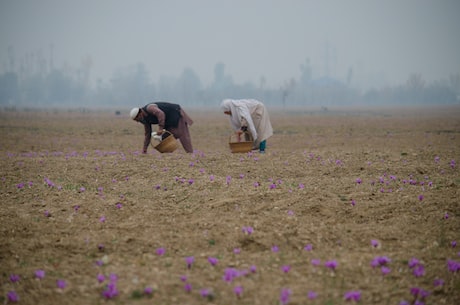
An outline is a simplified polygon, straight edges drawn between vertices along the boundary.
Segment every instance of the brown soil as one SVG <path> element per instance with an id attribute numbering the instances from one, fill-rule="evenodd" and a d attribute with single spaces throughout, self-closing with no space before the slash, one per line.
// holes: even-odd
<path id="1" fill-rule="evenodd" d="M 143 127 L 114 111 L 34 111 L 0 112 L 0 183 L 1 205 L 0 270 L 1 302 L 7 302 L 7 293 L 14 290 L 23 304 L 279 304 L 282 289 L 290 289 L 288 304 L 343 304 L 348 291 L 361 291 L 361 304 L 398 304 L 403 300 L 414 302 L 410 289 L 416 286 L 431 294 L 423 301 L 427 304 L 460 304 L 460 273 L 448 270 L 448 260 L 460 263 L 460 248 L 451 242 L 460 242 L 459 164 L 460 160 L 460 107 L 425 109 L 351 109 L 322 111 L 271 111 L 275 134 L 268 142 L 267 153 L 231 154 L 228 145 L 230 131 L 227 117 L 217 112 L 188 111 L 195 122 L 191 129 L 195 153 L 186 155 L 181 146 L 173 154 L 161 154 L 151 148 L 147 155 L 140 154 L 143 138 Z M 111 274 L 118 278 L 114 284 L 118 294 L 108 301 L 103 297 Z M 384 275 L 380 267 L 370 267 L 375 257 L 388 257 L 390 273 Z M 223 280 L 227 267 L 241 271 L 230 283 Z M 45 270 L 45 277 L 40 280 L 35 277 L 35 270 Z M 61 290 L 55 283 L 59 279 L 65 280 L 67 286 Z M 233 290 L 237 285 L 244 289 L 239 299 Z M 417 267 L 409 268 L 412 257 L 421 261 Z M 324 265 L 331 261 L 338 263 L 335 271 Z M 194 263 L 188 269 L 185 258 L 194 256 Z M 308 298 L 309 290 L 318 293 L 315 301 Z M 424 268 L 424 273 L 417 277 L 413 273 L 416 268 Z M 208 260 L 209 256 L 219 260 L 214 267 Z M 10 281 L 11 274 L 19 275 L 19 282 Z M 154 289 L 151 295 L 143 293 L 146 286 Z M 99 273 L 107 277 L 101 284 L 97 279 Z M 209 297 L 201 296 L 202 289 L 208 289 Z M 189 293 L 183 287 L 188 283 L 192 288 Z M 378 241 L 378 247 L 371 246 L 372 239 Z M 253 229 L 252 235 L 243 230 L 249 227 Z M 161 247 L 166 251 L 162 256 L 157 252 Z M 321 260 L 317 267 L 312 260 Z M 444 285 L 433 284 L 440 279 Z"/>

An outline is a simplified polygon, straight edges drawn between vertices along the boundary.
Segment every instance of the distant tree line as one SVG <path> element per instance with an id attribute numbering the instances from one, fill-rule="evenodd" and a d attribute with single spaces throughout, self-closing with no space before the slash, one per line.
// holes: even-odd
<path id="1" fill-rule="evenodd" d="M 131 67 L 117 70 L 109 81 L 98 80 L 95 85 L 90 85 L 89 78 L 92 64 L 90 59 L 83 60 L 81 66 L 77 69 L 66 68 L 57 69 L 38 56 L 34 65 L 22 65 L 17 69 L 13 62 L 0 76 L 0 106 L 6 107 L 15 106 L 28 106 L 35 107 L 56 106 L 73 107 L 77 106 L 128 107 L 158 100 L 178 102 L 183 105 L 201 107 L 217 107 L 223 98 L 254 98 L 262 100 L 269 105 L 284 107 L 348 105 L 445 104 L 460 103 L 460 74 L 451 75 L 446 79 L 427 84 L 420 73 L 409 75 L 406 83 L 396 86 L 369 90 L 361 92 L 350 85 L 353 73 L 350 68 L 346 81 L 328 77 L 315 78 L 308 60 L 300 66 L 300 79 L 291 78 L 277 88 L 268 88 L 264 77 L 256 84 L 249 82 L 241 84 L 235 83 L 232 77 L 225 73 L 225 64 L 217 63 L 214 68 L 214 78 L 210 85 L 204 86 L 199 77 L 191 68 L 187 68 L 177 77 L 160 77 L 157 83 L 151 82 L 147 68 L 141 63 Z"/>

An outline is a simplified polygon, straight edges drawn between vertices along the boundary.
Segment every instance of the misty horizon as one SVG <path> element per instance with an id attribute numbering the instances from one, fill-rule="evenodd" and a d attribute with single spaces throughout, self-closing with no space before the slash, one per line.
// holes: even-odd
<path id="1" fill-rule="evenodd" d="M 233 77 L 233 82 L 243 84 L 249 82 L 257 85 L 263 80 L 268 87 L 278 88 L 292 79 L 300 79 L 301 67 L 309 61 L 313 79 L 328 77 L 344 82 L 349 81 L 352 87 L 362 89 L 396 85 L 404 82 L 413 74 L 419 74 L 428 82 L 444 79 L 460 72 L 460 36 L 456 33 L 460 26 L 458 15 L 460 3 L 456 1 L 318 1 L 140 1 L 59 1 L 49 0 L 37 1 L 25 0 L 21 1 L 1 1 L 0 38 L 2 47 L 0 51 L 0 71 L 4 72 L 13 67 L 17 68 L 32 56 L 42 56 L 49 66 L 60 69 L 78 69 L 85 64 L 89 69 L 91 83 L 109 82 L 115 74 L 143 64 L 152 82 L 157 82 L 163 77 L 178 77 L 186 69 L 193 70 L 205 86 L 213 82 L 215 65 L 224 63 L 226 75 Z"/>

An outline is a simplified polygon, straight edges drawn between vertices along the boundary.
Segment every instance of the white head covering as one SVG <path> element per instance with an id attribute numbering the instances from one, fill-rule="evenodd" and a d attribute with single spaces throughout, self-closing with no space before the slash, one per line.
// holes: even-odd
<path id="1" fill-rule="evenodd" d="M 247 121 L 249 130 L 254 139 L 257 139 L 257 132 L 252 119 L 249 108 L 247 103 L 252 100 L 238 100 L 226 99 L 221 102 L 221 107 L 223 111 L 231 111 L 230 120 L 231 124 L 234 130 L 238 130 L 242 127 L 241 122 L 243 117 Z"/>
<path id="2" fill-rule="evenodd" d="M 138 114 L 140 109 L 137 107 L 133 108 L 130 112 L 130 116 L 132 120 L 133 119 L 134 120 Z"/>

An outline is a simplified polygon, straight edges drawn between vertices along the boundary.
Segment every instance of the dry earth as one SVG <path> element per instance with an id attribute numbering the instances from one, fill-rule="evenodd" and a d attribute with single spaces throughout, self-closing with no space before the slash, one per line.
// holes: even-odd
<path id="1" fill-rule="evenodd" d="M 148 155 L 140 154 L 143 138 L 142 126 L 129 120 L 125 108 L 119 116 L 112 110 L 38 110 L 0 112 L 0 192 L 1 196 L 0 279 L 0 303 L 10 303 L 16 294 L 21 304 L 345 304 L 347 298 L 358 298 L 365 304 L 460 304 L 460 229 L 460 176 L 460 107 L 446 108 L 352 109 L 270 111 L 275 134 L 268 142 L 267 153 L 231 154 L 228 145 L 230 132 L 227 117 L 217 112 L 188 111 L 196 123 L 191 128 L 195 153 L 186 155 L 181 147 L 172 154 L 161 154 L 150 148 Z M 36 278 L 36 270 L 44 270 L 44 278 Z M 195 259 L 188 267 L 187 258 Z"/>

